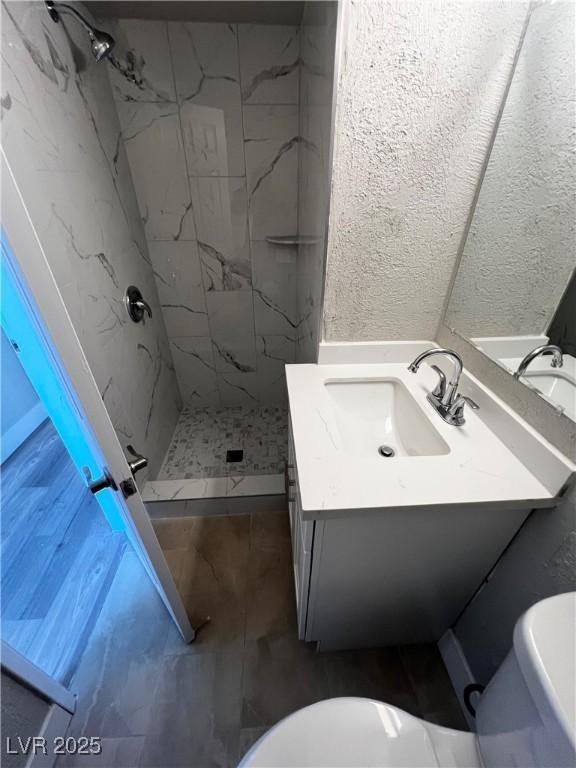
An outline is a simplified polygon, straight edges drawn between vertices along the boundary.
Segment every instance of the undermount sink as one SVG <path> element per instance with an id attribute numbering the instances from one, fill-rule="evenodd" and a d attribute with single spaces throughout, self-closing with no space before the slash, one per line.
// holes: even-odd
<path id="1" fill-rule="evenodd" d="M 576 420 L 576 381 L 570 376 L 560 371 L 551 370 L 543 371 L 528 371 L 523 374 L 523 378 L 544 395 L 549 398 L 562 407 L 567 415 L 574 420 Z"/>
<path id="2" fill-rule="evenodd" d="M 420 408 L 404 384 L 397 378 L 372 380 L 325 380 L 325 387 L 330 399 L 339 433 L 342 451 L 358 456 L 376 458 L 381 456 L 383 461 L 396 457 L 430 456 L 450 453 L 449 447 Z"/>

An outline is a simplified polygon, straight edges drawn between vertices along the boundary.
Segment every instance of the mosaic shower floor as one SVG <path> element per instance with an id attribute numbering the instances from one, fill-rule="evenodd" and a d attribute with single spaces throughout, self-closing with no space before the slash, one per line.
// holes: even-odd
<path id="1" fill-rule="evenodd" d="M 257 408 L 229 407 L 225 408 L 183 409 L 157 480 L 174 480 L 223 477 L 245 475 L 283 474 L 286 458 L 288 417 L 286 407 L 261 407 Z"/>

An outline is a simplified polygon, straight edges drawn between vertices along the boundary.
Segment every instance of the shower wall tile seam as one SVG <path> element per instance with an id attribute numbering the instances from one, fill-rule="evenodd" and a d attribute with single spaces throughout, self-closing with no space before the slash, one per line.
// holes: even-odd
<path id="1" fill-rule="evenodd" d="M 301 123 L 302 111 L 301 86 L 302 70 L 303 72 L 302 61 L 302 41 L 303 33 L 301 20 L 300 25 L 298 39 L 298 96 L 297 100 L 298 110 L 298 115 L 297 134 L 298 138 L 296 166 L 297 166 L 296 223 L 296 234 L 300 234 L 300 202 L 299 197 L 300 193 L 301 153 L 302 140 Z"/>
<path id="2" fill-rule="evenodd" d="M 208 311 L 208 322 L 210 334 L 210 357 L 215 374 L 219 405 L 224 405 L 225 398 L 222 393 L 222 388 L 221 377 L 217 369 L 214 345 L 215 333 L 212 326 L 211 314 Z M 244 174 L 239 175 L 229 174 L 225 176 L 212 174 L 208 175 L 193 174 L 188 162 L 188 155 L 185 154 L 186 165 L 189 182 L 191 178 L 202 179 L 225 178 L 227 179 L 236 178 L 243 179 L 246 187 L 246 167 L 245 156 L 243 160 Z M 232 25 L 236 42 L 236 57 L 238 72 L 238 80 L 240 84 L 240 94 L 241 92 L 240 73 L 241 69 L 239 55 L 238 30 L 238 24 Z M 179 104 L 179 112 L 182 135 L 184 135 L 182 112 L 182 108 L 183 100 L 178 99 L 178 90 L 176 85 L 176 94 Z M 208 305 L 207 295 L 209 291 L 206 284 L 206 274 L 204 269 L 202 269 L 202 283 L 206 302 Z M 176 80 L 176 73 L 174 63 L 174 55 L 172 43 L 169 35 L 169 40 L 174 79 Z M 197 216 L 197 212 L 195 212 L 196 230 L 197 235 L 200 230 L 198 225 Z M 256 360 L 255 339 L 254 339 L 253 345 L 254 349 L 254 357 Z M 242 152 L 244 155 L 244 143 L 242 142 Z M 244 139 L 243 125 L 242 127 L 242 140 Z M 242 116 L 242 108 L 240 112 Z"/>
<path id="3" fill-rule="evenodd" d="M 270 357 L 270 363 L 281 358 L 268 352 L 268 344 L 293 344 L 275 325 L 258 322 L 254 286 L 255 272 L 253 244 L 267 245 L 263 233 L 253 238 L 249 219 L 250 199 L 246 200 L 246 249 L 251 272 L 250 285 L 240 285 L 231 289 L 212 283 L 208 285 L 204 249 L 200 247 L 198 210 L 191 187 L 192 181 L 241 180 L 248 195 L 248 167 L 246 149 L 246 108 L 261 110 L 283 108 L 298 108 L 298 99 L 267 99 L 263 101 L 245 101 L 243 96 L 246 85 L 242 56 L 239 25 L 228 25 L 235 33 L 237 78 L 239 90 L 239 115 L 241 119 L 242 161 L 244 170 L 243 174 L 202 173 L 190 165 L 190 157 L 186 146 L 183 111 L 186 107 L 187 99 L 183 98 L 179 88 L 174 35 L 169 24 L 162 22 L 166 30 L 167 51 L 169 70 L 163 65 L 164 76 L 169 71 L 171 83 L 175 98 L 162 101 L 155 99 L 138 99 L 138 105 L 155 105 L 154 109 L 173 108 L 178 120 L 178 138 L 182 151 L 183 165 L 185 169 L 188 203 L 191 209 L 190 218 L 194 224 L 195 238 L 189 232 L 178 238 L 179 243 L 194 243 L 200 260 L 200 280 L 204 300 L 208 333 L 170 333 L 168 341 L 171 346 L 178 339 L 202 341 L 204 350 L 202 357 L 214 373 L 219 405 L 223 405 L 227 397 L 222 389 L 245 383 L 247 387 L 251 379 L 255 386 L 250 395 L 252 401 L 265 402 L 268 395 L 264 392 L 268 386 L 262 378 L 266 369 L 265 360 Z M 226 303 L 225 297 L 243 294 L 251 290 L 251 332 L 247 337 L 248 357 L 254 360 L 244 375 L 241 368 L 237 370 L 217 370 L 223 366 L 216 358 L 214 316 L 209 307 L 213 302 L 210 296 L 219 296 Z M 156 243 L 171 243 L 175 238 L 163 237 L 147 238 L 149 245 Z M 298 39 L 298 62 L 300 57 L 300 29 L 291 27 L 292 39 Z M 294 201 L 296 220 L 298 215 L 297 183 L 299 158 L 296 154 L 296 197 Z M 294 357 L 287 346 L 283 354 L 289 355 L 287 362 L 293 361 Z M 299 93 L 299 73 L 295 93 Z M 294 137 L 299 138 L 299 124 Z M 258 31 L 247 27 L 248 33 Z M 274 253 L 270 252 L 270 259 L 274 260 Z M 295 330 L 291 336 L 298 337 Z M 276 141 L 272 138 L 264 141 Z M 201 59 L 196 55 L 196 62 Z"/>
<path id="4" fill-rule="evenodd" d="M 176 78 L 176 70 L 174 60 L 173 42 L 167 25 L 168 48 L 170 61 L 170 65 L 176 100 L 178 107 L 179 126 L 182 144 L 184 147 L 184 132 L 182 114 L 182 101 L 178 95 L 178 88 Z M 206 298 L 206 288 L 204 276 L 204 272 L 201 267 L 201 278 L 207 314 L 208 330 L 209 330 L 208 359 L 212 370 L 216 370 L 210 325 L 210 316 L 208 312 Z M 191 175 L 186 151 L 184 151 L 184 160 L 191 204 L 192 204 L 192 193 L 190 181 Z M 196 236 L 196 246 L 198 252 L 198 226 L 197 215 L 194 204 L 192 207 L 192 215 L 194 219 Z M 218 405 L 222 405 L 220 394 L 218 389 Z M 208 337 L 202 336 L 203 339 Z"/>
<path id="5" fill-rule="evenodd" d="M 174 57 L 172 41 L 169 34 L 168 37 L 171 67 L 175 86 L 175 91 L 178 104 L 179 121 L 182 138 L 184 140 L 184 132 L 181 107 L 182 103 L 178 97 L 178 93 L 176 81 L 176 72 L 174 64 Z M 212 339 L 212 334 L 210 326 L 210 316 L 207 312 L 208 317 L 209 339 L 208 349 L 209 349 L 208 357 L 212 368 L 216 374 L 216 364 Z M 187 177 L 191 195 L 190 199 L 192 199 L 190 179 L 191 177 L 187 154 L 185 151 L 184 158 L 186 166 Z M 207 306 L 206 297 L 206 287 L 203 268 L 201 271 L 201 277 L 206 306 Z M 195 222 L 196 235 L 198 235 L 198 231 L 197 213 L 193 204 L 192 212 Z M 222 406 L 222 400 L 219 388 L 215 387 L 218 394 L 218 405 Z"/>

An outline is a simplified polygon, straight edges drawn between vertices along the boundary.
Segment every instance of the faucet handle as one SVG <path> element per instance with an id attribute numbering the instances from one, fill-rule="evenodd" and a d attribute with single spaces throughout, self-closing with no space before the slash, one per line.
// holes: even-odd
<path id="1" fill-rule="evenodd" d="M 145 312 L 147 313 L 149 318 L 152 318 L 152 311 L 150 305 L 143 299 L 142 299 L 135 302 L 136 307 L 143 313 Z"/>
<path id="2" fill-rule="evenodd" d="M 459 394 L 453 404 L 450 410 L 450 414 L 453 420 L 452 423 L 458 426 L 460 426 L 465 423 L 464 410 L 465 405 L 467 404 L 474 410 L 479 410 L 479 405 L 471 398 L 467 396 Z"/>
<path id="3" fill-rule="evenodd" d="M 145 313 L 152 319 L 152 311 L 150 306 L 144 299 L 139 289 L 135 286 L 129 286 L 126 291 L 124 298 L 125 306 L 129 316 L 136 323 L 143 321 Z"/>
<path id="4" fill-rule="evenodd" d="M 439 380 L 435 388 L 431 394 L 435 399 L 442 400 L 445 394 L 446 390 L 447 378 L 443 371 L 436 365 L 429 366 L 438 374 Z"/>

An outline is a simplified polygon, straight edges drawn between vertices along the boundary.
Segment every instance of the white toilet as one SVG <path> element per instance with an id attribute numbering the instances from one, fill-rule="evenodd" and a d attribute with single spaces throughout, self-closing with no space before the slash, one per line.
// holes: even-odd
<path id="1" fill-rule="evenodd" d="M 360 698 L 340 698 L 323 701 L 296 712 L 279 723 L 260 739 L 241 761 L 240 768 L 324 768 L 377 766 L 381 768 L 535 768 L 576 768 L 576 593 L 568 593 L 547 599 L 530 608 L 515 626 L 513 647 L 480 699 L 476 715 L 477 733 L 466 733 L 431 724 L 384 703 Z"/>

